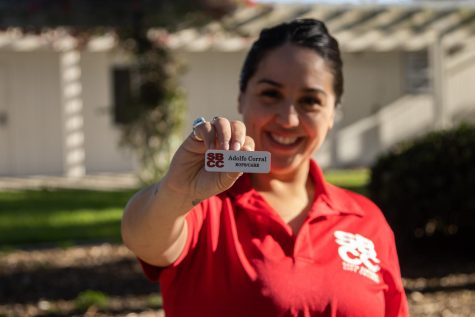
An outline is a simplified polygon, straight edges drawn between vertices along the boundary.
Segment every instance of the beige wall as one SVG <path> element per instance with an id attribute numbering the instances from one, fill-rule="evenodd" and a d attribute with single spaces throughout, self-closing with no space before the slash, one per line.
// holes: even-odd
<path id="1" fill-rule="evenodd" d="M 343 95 L 342 106 L 343 115 L 341 125 L 345 126 L 376 112 L 386 105 L 394 101 L 403 95 L 403 60 L 400 52 L 386 52 L 382 53 L 372 52 L 362 52 L 362 53 L 343 54 L 345 85 L 345 91 Z"/>
<path id="2" fill-rule="evenodd" d="M 475 124 L 475 91 L 472 87 L 475 82 L 475 54 L 472 50 L 472 52 L 455 61 L 447 71 L 448 78 L 447 93 L 447 98 L 448 108 L 451 118 L 454 123 L 462 121 L 469 121 Z"/>
<path id="3" fill-rule="evenodd" d="M 0 63 L 0 175 L 5 174 L 10 168 L 10 155 L 8 150 L 9 148 L 9 135 L 7 127 L 8 119 L 7 115 L 8 111 L 7 96 L 7 76 L 6 72 L 7 70 L 3 60 Z"/>
<path id="4" fill-rule="evenodd" d="M 6 143 L 4 137 L 0 139 L 4 144 L 0 146 L 2 161 L 0 168 L 0 175 L 60 174 L 63 170 L 60 107 L 59 74 L 58 55 L 55 53 L 39 51 L 41 52 L 0 52 L 0 63 L 3 74 L 3 84 L 5 84 L 2 101 L 8 117 L 8 123 L 1 130 L 8 138 Z"/>
<path id="5" fill-rule="evenodd" d="M 133 158 L 127 150 L 118 146 L 120 138 L 120 132 L 113 121 L 112 112 L 112 105 L 113 107 L 110 67 L 111 57 L 109 52 L 86 52 L 81 54 L 81 64 L 82 74 L 81 79 L 83 91 L 82 95 L 84 107 L 84 133 L 85 161 L 86 173 L 109 172 L 124 172 L 133 170 L 134 166 Z"/>
<path id="6" fill-rule="evenodd" d="M 240 69 L 245 56 L 245 52 L 200 52 L 198 53 L 182 53 L 181 55 L 188 67 L 188 70 L 184 77 L 183 82 L 187 94 L 188 108 L 185 127 L 189 127 L 194 118 L 202 116 L 209 120 L 214 116 L 225 116 L 235 120 L 241 118 L 237 110 L 238 86 Z"/>
<path id="7" fill-rule="evenodd" d="M 0 176 L 45 175 L 63 175 L 66 171 L 66 158 L 70 150 L 67 145 L 70 140 L 85 157 L 77 163 L 84 165 L 86 173 L 107 172 L 132 172 L 135 165 L 133 158 L 125 150 L 118 147 L 119 131 L 112 121 L 111 111 L 110 63 L 111 59 L 106 52 L 88 52 L 79 54 L 80 74 L 77 79 L 80 88 L 75 97 L 83 101 L 76 118 L 81 122 L 74 130 L 79 139 L 68 139 L 66 125 L 64 93 L 68 89 L 61 80 L 66 69 L 61 67 L 63 54 L 48 50 L 31 52 L 0 52 L 0 114 L 5 112 L 9 120 L 5 125 L 0 124 Z M 66 85 L 71 84 L 69 79 Z"/>

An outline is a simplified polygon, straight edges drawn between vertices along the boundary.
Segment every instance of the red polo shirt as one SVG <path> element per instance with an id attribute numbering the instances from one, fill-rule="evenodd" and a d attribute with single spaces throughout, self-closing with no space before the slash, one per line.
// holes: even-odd
<path id="1" fill-rule="evenodd" d="M 264 316 L 408 316 L 407 304 L 401 280 L 393 234 L 379 209 L 369 199 L 326 183 L 318 166 L 312 160 L 310 172 L 316 186 L 315 199 L 306 219 L 298 233 L 294 232 L 253 188 L 248 175 L 242 176 L 230 190 L 203 201 L 188 213 L 186 218 L 189 233 L 185 248 L 175 263 L 165 268 L 158 268 L 142 262 L 145 274 L 152 280 L 160 283 L 166 317 Z"/>

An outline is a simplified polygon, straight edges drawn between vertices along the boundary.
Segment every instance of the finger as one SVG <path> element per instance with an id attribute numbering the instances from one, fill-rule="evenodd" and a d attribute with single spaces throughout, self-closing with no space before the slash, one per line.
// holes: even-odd
<path id="1" fill-rule="evenodd" d="M 212 121 L 212 124 L 215 130 L 216 136 L 216 140 L 217 149 L 228 150 L 229 150 L 229 145 L 231 137 L 231 125 L 228 119 L 221 117 L 214 117 Z"/>
<path id="2" fill-rule="evenodd" d="M 207 149 L 212 149 L 214 148 L 215 140 L 215 134 L 213 126 L 210 122 L 206 122 L 194 128 L 194 132 L 197 138 L 204 140 L 201 142 L 204 142 Z"/>
<path id="3" fill-rule="evenodd" d="M 246 133 L 246 128 L 243 122 L 241 121 L 231 121 L 231 132 L 230 149 L 236 151 L 240 150 L 243 145 L 245 141 Z"/>
<path id="4" fill-rule="evenodd" d="M 241 149 L 241 150 L 246 151 L 254 151 L 255 149 L 255 143 L 253 139 L 249 136 L 245 136 L 245 140 L 243 145 Z"/>

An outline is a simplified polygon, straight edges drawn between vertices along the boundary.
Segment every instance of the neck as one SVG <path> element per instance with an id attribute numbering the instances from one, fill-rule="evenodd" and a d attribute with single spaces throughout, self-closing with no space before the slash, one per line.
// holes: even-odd
<path id="1" fill-rule="evenodd" d="M 255 190 L 259 192 L 267 202 L 292 229 L 294 232 L 298 232 L 306 217 L 308 211 L 312 204 L 315 190 L 311 177 L 309 175 L 310 164 L 306 164 L 293 173 L 284 175 L 276 174 L 254 174 L 250 177 Z"/>
<path id="2" fill-rule="evenodd" d="M 284 189 L 293 191 L 300 190 L 308 186 L 310 164 L 308 163 L 303 166 L 295 171 L 291 173 L 279 174 L 275 173 L 263 174 L 252 174 L 251 177 L 252 184 L 255 189 L 260 192 L 278 192 Z"/>

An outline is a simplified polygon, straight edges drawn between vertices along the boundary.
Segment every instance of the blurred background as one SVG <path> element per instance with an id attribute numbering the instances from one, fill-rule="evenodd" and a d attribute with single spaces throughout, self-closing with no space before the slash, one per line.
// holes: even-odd
<path id="1" fill-rule="evenodd" d="M 177 146 L 190 130 L 191 121 L 199 115 L 209 119 L 217 115 L 237 119 L 238 75 L 247 50 L 262 28 L 295 18 L 321 18 L 340 43 L 344 64 L 345 91 L 334 128 L 316 157 L 329 181 L 371 197 L 383 210 L 396 235 L 404 282 L 413 316 L 475 316 L 475 88 L 475 1 L 382 1 L 373 0 L 349 1 L 153 0 L 103 1 L 81 0 L 0 0 L 0 316 L 162 316 L 160 289 L 145 280 L 133 256 L 120 243 L 120 217 L 127 199 L 141 186 L 160 178 Z"/>

